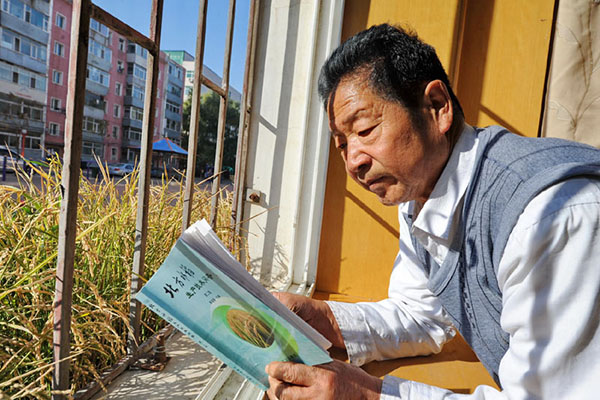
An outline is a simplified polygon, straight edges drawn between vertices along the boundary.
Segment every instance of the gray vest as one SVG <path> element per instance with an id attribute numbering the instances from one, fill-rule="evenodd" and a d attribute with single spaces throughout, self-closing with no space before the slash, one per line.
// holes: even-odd
<path id="1" fill-rule="evenodd" d="M 500 127 L 495 126 L 478 130 L 479 139 L 477 164 L 465 196 L 460 227 L 443 265 L 437 264 L 420 243 L 413 236 L 413 242 L 418 256 L 429 275 L 429 288 L 441 301 L 457 329 L 469 344 L 495 380 L 499 384 L 498 374 L 499 364 L 509 346 L 509 335 L 499 327 L 502 308 L 502 295 L 497 282 L 498 266 L 510 234 L 524 208 L 538 193 L 555 183 L 576 176 L 594 176 L 600 180 L 600 150 L 576 143 L 558 139 L 525 138 L 511 133 Z"/>

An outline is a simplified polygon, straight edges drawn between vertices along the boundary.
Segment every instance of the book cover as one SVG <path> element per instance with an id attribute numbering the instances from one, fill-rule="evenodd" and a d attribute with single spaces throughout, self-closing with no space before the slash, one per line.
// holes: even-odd
<path id="1" fill-rule="evenodd" d="M 245 270 L 221 243 L 204 220 L 189 228 L 177 242 L 159 269 L 134 297 L 232 368 L 265 391 L 268 387 L 268 377 L 264 370 L 265 366 L 272 361 L 292 361 L 312 365 L 332 361 L 325 349 L 329 343 L 317 332 L 279 302 L 254 279 Z"/>

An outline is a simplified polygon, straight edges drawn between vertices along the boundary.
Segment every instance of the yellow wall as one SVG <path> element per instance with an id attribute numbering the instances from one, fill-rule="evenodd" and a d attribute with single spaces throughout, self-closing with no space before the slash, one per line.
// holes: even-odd
<path id="1" fill-rule="evenodd" d="M 539 125 L 554 4 L 553 0 L 432 0 L 426 1 L 404 0 L 346 0 L 342 40 L 374 24 L 386 22 L 412 27 L 422 39 L 435 47 L 463 106 L 468 123 L 481 126 L 500 123 L 520 134 L 536 137 Z M 374 195 L 365 191 L 346 176 L 341 158 L 332 144 L 330 153 L 318 269 L 316 297 L 347 301 L 376 300 L 386 297 L 388 279 L 397 250 L 398 228 L 396 207 L 383 207 Z M 432 358 L 403 360 L 370 365 L 367 370 L 377 376 L 388 373 L 453 389 L 458 392 L 469 393 L 478 384 L 494 384 L 460 337 L 445 347 L 443 353 Z"/>

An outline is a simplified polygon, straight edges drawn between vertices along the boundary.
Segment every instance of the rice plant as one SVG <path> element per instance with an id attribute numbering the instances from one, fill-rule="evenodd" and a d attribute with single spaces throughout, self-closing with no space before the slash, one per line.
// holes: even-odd
<path id="1" fill-rule="evenodd" d="M 37 183 L 28 175 L 18 171 L 19 187 L 0 186 L 0 399 L 9 398 L 47 399 L 51 396 L 53 313 L 59 213 L 61 197 L 61 166 L 57 159 L 44 166 L 32 165 L 33 173 L 39 175 L 41 182 Z M 99 177 L 94 179 L 80 178 L 72 313 L 71 364 L 71 393 L 85 386 L 125 355 L 128 327 L 129 288 L 134 248 L 134 237 L 137 202 L 137 172 L 118 180 L 114 180 L 102 168 Z M 152 185 L 149 203 L 149 226 L 145 265 L 147 278 L 160 266 L 181 231 L 181 217 L 183 206 L 183 186 L 179 180 L 163 178 L 160 183 Z M 233 231 L 230 227 L 231 194 L 223 190 L 218 213 L 218 234 L 225 243 L 240 248 L 238 238 L 232 237 Z M 192 221 L 209 217 L 211 195 L 198 185 L 195 192 Z M 164 322 L 146 309 L 142 316 L 142 341 L 164 326 Z"/>

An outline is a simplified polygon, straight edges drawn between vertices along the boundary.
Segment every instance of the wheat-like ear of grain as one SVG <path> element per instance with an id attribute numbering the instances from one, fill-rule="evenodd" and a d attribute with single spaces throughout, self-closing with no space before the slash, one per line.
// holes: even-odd
<path id="1" fill-rule="evenodd" d="M 61 163 L 54 158 L 46 166 L 32 165 L 34 178 L 18 170 L 19 185 L 15 187 L 0 186 L 0 398 L 47 399 L 51 397 L 53 314 L 58 227 L 61 196 Z M 125 178 L 117 180 L 110 178 L 106 170 L 102 169 L 98 178 L 81 178 L 79 195 L 72 313 L 71 368 L 71 394 L 97 378 L 126 354 L 127 333 L 129 329 L 128 310 L 130 299 L 129 289 L 133 256 L 138 183 L 137 171 Z M 161 264 L 181 232 L 181 218 L 183 206 L 183 182 L 172 179 L 153 180 L 148 209 L 148 239 L 145 260 L 146 280 Z M 222 192 L 219 204 L 217 233 L 226 244 L 234 244 L 237 249 L 245 247 L 240 239 L 233 236 L 234 230 L 230 226 L 232 193 Z M 211 194 L 198 185 L 195 189 L 192 217 L 193 221 L 210 216 Z M 142 341 L 164 326 L 164 322 L 145 308 L 142 315 Z"/>

